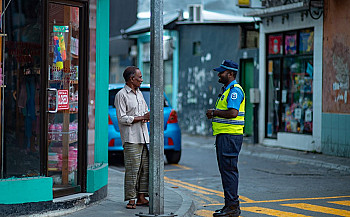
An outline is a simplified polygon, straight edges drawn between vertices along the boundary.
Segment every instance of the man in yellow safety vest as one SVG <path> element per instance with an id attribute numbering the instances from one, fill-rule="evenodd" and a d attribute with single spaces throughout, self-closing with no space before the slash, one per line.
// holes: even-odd
<path id="1" fill-rule="evenodd" d="M 213 215 L 214 217 L 221 216 L 238 217 L 241 212 L 238 197 L 238 179 L 239 175 L 237 166 L 239 153 L 241 149 L 243 138 L 244 119 L 245 109 L 245 94 L 242 88 L 236 81 L 236 77 L 238 70 L 238 65 L 230 60 L 224 60 L 220 66 L 213 70 L 218 72 L 219 82 L 223 84 L 222 92 L 218 97 L 215 108 L 207 110 L 206 114 L 207 118 L 212 120 L 213 135 L 216 135 L 216 149 L 218 165 L 221 176 L 224 191 L 225 203 L 223 208 L 215 211 Z"/>

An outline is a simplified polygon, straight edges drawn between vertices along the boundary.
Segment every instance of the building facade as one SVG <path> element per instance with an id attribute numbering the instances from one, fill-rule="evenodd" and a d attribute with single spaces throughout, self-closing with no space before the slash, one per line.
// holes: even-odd
<path id="1" fill-rule="evenodd" d="M 349 94 L 350 88 L 349 84 L 350 76 L 350 30 L 344 27 L 348 25 L 349 17 L 350 2 L 346 1 L 339 1 L 324 0 L 324 21 L 323 50 L 323 65 L 324 71 L 322 81 L 323 85 L 322 92 L 322 138 L 321 136 L 322 146 L 321 151 L 327 154 L 346 157 L 350 157 L 350 129 L 349 125 L 350 117 L 350 98 Z"/>
<path id="2" fill-rule="evenodd" d="M 239 64 L 239 72 L 236 80 L 241 84 L 245 92 L 247 98 L 246 103 L 246 120 L 245 135 L 252 136 L 254 129 L 253 119 L 254 113 L 254 106 L 250 101 L 250 88 L 258 88 L 258 44 L 259 38 L 258 31 L 254 26 L 254 22 L 249 22 L 245 23 L 241 21 L 235 22 L 227 22 L 209 21 L 199 23 L 188 21 L 186 22 L 178 23 L 179 41 L 179 77 L 178 100 L 178 107 L 180 124 L 182 131 L 190 134 L 211 135 L 212 131 L 211 121 L 206 118 L 205 113 L 207 109 L 215 108 L 215 103 L 220 92 L 222 84 L 218 83 L 218 78 L 217 73 L 212 69 L 219 66 L 224 59 L 231 59 Z"/>
<path id="3" fill-rule="evenodd" d="M 88 195 L 93 201 L 107 196 L 108 166 L 107 137 L 108 75 L 108 46 L 109 18 L 106 14 L 109 10 L 109 0 L 75 0 L 71 1 L 59 0 L 21 0 L 19 1 L 0 1 L 3 10 L 1 34 L 1 126 L 0 136 L 1 140 L 1 154 L 0 205 L 1 213 L 12 214 L 25 214 L 59 208 L 54 198 L 75 194 Z"/>
<path id="4" fill-rule="evenodd" d="M 349 85 L 349 71 L 348 67 L 349 45 L 349 30 L 344 27 L 348 21 L 347 14 L 350 4 L 342 1 L 317 1 L 319 0 L 286 2 L 273 1 L 264 1 L 266 8 L 248 14 L 262 19 L 260 26 L 260 90 L 262 98 L 260 106 L 259 119 L 259 142 L 267 145 L 283 147 L 301 150 L 321 152 L 327 154 L 346 157 L 350 157 L 350 141 L 348 125 L 349 115 L 348 97 Z"/>
<path id="5" fill-rule="evenodd" d="M 300 1 L 296 3 L 281 4 L 281 2 L 275 1 L 268 1 L 267 8 L 250 14 L 261 18 L 260 31 L 260 50 L 259 87 L 261 95 L 261 102 L 259 108 L 259 142 L 263 144 L 301 150 L 314 151 L 321 151 L 322 90 L 322 75 L 323 21 L 321 17 L 315 19 L 310 15 L 307 1 Z"/>

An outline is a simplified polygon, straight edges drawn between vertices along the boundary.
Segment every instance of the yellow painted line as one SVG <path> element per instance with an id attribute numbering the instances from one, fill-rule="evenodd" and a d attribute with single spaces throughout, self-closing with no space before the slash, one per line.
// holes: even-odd
<path id="1" fill-rule="evenodd" d="M 206 204 L 206 206 L 222 206 L 226 204 L 223 203 L 218 203 L 214 204 Z"/>
<path id="2" fill-rule="evenodd" d="M 173 166 L 179 167 L 179 169 L 170 169 L 164 170 L 165 172 L 174 171 L 190 170 L 192 170 L 192 168 L 177 164 L 169 164 Z"/>
<path id="3" fill-rule="evenodd" d="M 261 201 L 245 202 L 241 202 L 244 203 L 263 203 L 280 202 L 290 201 L 303 200 L 316 200 L 333 199 L 346 198 L 350 198 L 350 196 L 333 196 L 331 197 L 326 197 L 310 198 L 293 198 L 285 199 L 269 200 Z"/>
<path id="4" fill-rule="evenodd" d="M 296 208 L 311 211 L 323 213 L 336 215 L 341 216 L 345 216 L 349 217 L 350 215 L 350 211 L 339 209 L 332 208 L 321 206 L 309 204 L 303 203 L 297 203 L 293 204 L 280 204 L 283 206 L 293 207 Z"/>
<path id="5" fill-rule="evenodd" d="M 173 179 L 166 177 L 164 177 L 164 180 L 167 181 L 167 180 L 172 181 L 177 183 L 181 183 L 181 184 L 190 186 L 194 188 L 196 188 L 210 192 L 215 193 L 216 195 L 221 197 L 224 198 L 224 193 L 221 191 L 214 190 L 206 188 L 200 186 L 185 182 L 179 180 Z M 240 195 L 239 197 L 246 202 L 252 203 L 255 202 L 255 201 L 248 198 Z"/>
<path id="6" fill-rule="evenodd" d="M 199 190 L 185 185 L 184 185 L 180 183 L 173 182 L 171 181 L 165 180 L 166 182 L 171 184 L 176 185 L 180 187 L 182 187 L 189 190 L 196 192 L 198 192 L 204 194 L 214 194 L 206 191 Z"/>
<path id="7" fill-rule="evenodd" d="M 213 215 L 213 211 L 205 210 L 197 210 L 195 213 L 196 216 L 207 217 L 212 217 Z"/>
<path id="8" fill-rule="evenodd" d="M 172 181 L 170 182 L 182 184 L 184 187 L 184 185 L 192 187 L 192 189 L 195 188 L 199 189 L 216 194 L 218 196 L 224 198 L 224 195 L 222 191 L 219 191 L 202 187 L 200 186 L 185 182 L 179 180 L 173 179 L 166 177 L 164 177 L 164 180 L 167 182 Z M 245 201 L 249 201 L 251 203 L 255 202 L 254 201 L 246 197 L 242 196 L 240 196 L 241 199 Z M 209 194 L 211 193 L 206 193 Z M 188 187 L 187 189 L 189 189 Z"/>
<path id="9" fill-rule="evenodd" d="M 339 205 L 350 206 L 350 201 L 348 200 L 344 201 L 329 201 L 328 203 L 338 204 Z"/>
<path id="10" fill-rule="evenodd" d="M 277 210 L 267 208 L 259 207 L 241 207 L 240 206 L 241 210 L 255 213 L 268 215 L 272 216 L 283 217 L 289 216 L 287 217 L 311 217 L 305 215 L 288 212 Z"/>
<path id="11" fill-rule="evenodd" d="M 194 195 L 211 203 L 216 203 L 216 204 L 220 202 L 216 200 L 206 196 L 202 194 L 194 193 Z M 206 204 L 206 202 L 202 201 L 205 202 L 201 204 Z"/>
<path id="12" fill-rule="evenodd" d="M 177 171 L 182 171 L 184 169 L 168 169 L 163 171 L 166 171 L 164 172 Z"/>
<path id="13" fill-rule="evenodd" d="M 243 200 L 244 202 L 242 203 L 254 203 L 255 201 L 248 198 L 244 196 L 240 195 L 239 194 L 239 198 Z"/>
<path id="14" fill-rule="evenodd" d="M 181 168 L 185 170 L 192 170 L 192 168 L 185 166 L 177 164 L 171 164 L 171 165 Z"/>

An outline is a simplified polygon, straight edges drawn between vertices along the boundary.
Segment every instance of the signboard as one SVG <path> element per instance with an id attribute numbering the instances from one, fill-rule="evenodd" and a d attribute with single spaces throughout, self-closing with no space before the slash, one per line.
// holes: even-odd
<path id="1" fill-rule="evenodd" d="M 68 92 L 69 94 L 68 90 L 58 90 L 58 110 L 65 110 L 69 109 L 69 101 Z"/>
<path id="2" fill-rule="evenodd" d="M 55 26 L 57 25 L 53 26 L 53 32 L 61 32 L 61 33 L 65 32 L 69 32 L 69 26 Z"/>
<path id="3" fill-rule="evenodd" d="M 240 7 L 250 7 L 250 0 L 238 0 L 237 2 L 239 3 L 237 5 Z"/>

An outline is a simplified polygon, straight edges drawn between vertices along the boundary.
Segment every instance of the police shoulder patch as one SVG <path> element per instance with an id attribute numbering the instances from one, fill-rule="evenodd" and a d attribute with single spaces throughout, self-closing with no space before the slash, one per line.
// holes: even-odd
<path id="1" fill-rule="evenodd" d="M 236 92 L 233 92 L 231 95 L 231 99 L 235 100 L 235 98 L 236 100 L 238 96 Z"/>

